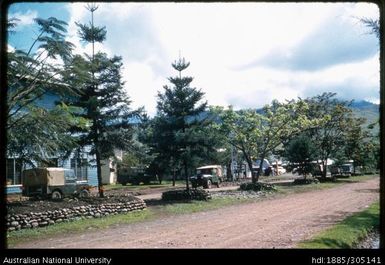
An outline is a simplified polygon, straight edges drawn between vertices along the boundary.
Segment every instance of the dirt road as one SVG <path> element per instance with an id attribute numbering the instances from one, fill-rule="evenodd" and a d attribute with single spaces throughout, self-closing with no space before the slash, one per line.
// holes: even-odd
<path id="1" fill-rule="evenodd" d="M 334 224 L 354 212 L 360 211 L 373 202 L 379 199 L 379 178 L 368 181 L 343 185 L 330 189 L 295 194 L 253 203 L 238 205 L 205 212 L 167 217 L 161 219 L 128 225 L 122 225 L 115 228 L 93 232 L 86 232 L 81 234 L 41 240 L 17 245 L 16 248 L 293 248 L 299 241 L 309 238 L 316 233 Z"/>

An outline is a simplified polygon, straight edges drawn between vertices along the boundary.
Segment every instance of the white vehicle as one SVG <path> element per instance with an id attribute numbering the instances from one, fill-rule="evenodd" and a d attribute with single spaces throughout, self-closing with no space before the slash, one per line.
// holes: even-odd
<path id="1" fill-rule="evenodd" d="M 281 166 L 278 166 L 278 170 L 277 174 L 280 175 L 286 173 L 286 169 Z"/>

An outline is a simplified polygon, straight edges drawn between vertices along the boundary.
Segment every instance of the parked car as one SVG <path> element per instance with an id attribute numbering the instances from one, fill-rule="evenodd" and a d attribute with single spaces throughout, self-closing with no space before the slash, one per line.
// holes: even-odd
<path id="1" fill-rule="evenodd" d="M 24 170 L 22 173 L 22 196 L 30 196 L 49 197 L 53 199 L 61 199 L 66 196 L 72 195 L 83 197 L 88 197 L 90 193 L 90 187 L 86 181 L 78 181 L 73 170 L 69 169 L 49 167 L 47 168 L 36 168 Z"/>
<path id="2" fill-rule="evenodd" d="M 211 188 L 212 183 L 218 187 L 220 186 L 220 183 L 224 181 L 223 170 L 221 166 L 219 165 L 207 165 L 209 166 L 204 166 L 196 168 L 196 175 L 191 177 L 190 178 L 191 183 L 193 188 L 198 188 L 196 187 L 202 186 L 205 188 Z"/>
<path id="3" fill-rule="evenodd" d="M 286 173 L 286 169 L 281 166 L 278 166 L 278 170 L 277 175 L 280 175 Z M 276 167 L 274 166 L 275 171 L 276 169 Z"/>

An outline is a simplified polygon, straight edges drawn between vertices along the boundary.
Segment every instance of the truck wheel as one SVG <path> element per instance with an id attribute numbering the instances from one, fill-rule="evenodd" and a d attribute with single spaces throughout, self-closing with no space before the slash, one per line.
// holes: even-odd
<path id="1" fill-rule="evenodd" d="M 59 200 L 63 199 L 63 197 L 62 193 L 58 190 L 54 190 L 51 195 L 51 198 L 54 200 Z"/>
<path id="2" fill-rule="evenodd" d="M 88 190 L 84 189 L 80 191 L 79 196 L 81 198 L 86 198 L 90 196 L 90 194 Z"/>
<path id="3" fill-rule="evenodd" d="M 220 181 L 216 183 L 217 188 L 221 187 L 220 186 Z"/>
<path id="4" fill-rule="evenodd" d="M 126 186 L 127 184 L 128 183 L 125 182 L 121 183 L 123 186 Z"/>
<path id="5" fill-rule="evenodd" d="M 210 189 L 211 187 L 211 180 L 208 179 L 206 183 L 206 184 L 205 188 Z"/>

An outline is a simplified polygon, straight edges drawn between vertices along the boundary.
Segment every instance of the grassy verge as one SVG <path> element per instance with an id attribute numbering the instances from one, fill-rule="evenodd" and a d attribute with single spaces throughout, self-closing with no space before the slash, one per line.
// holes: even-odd
<path id="1" fill-rule="evenodd" d="M 365 238 L 370 231 L 379 227 L 379 223 L 380 219 L 379 215 L 380 213 L 379 202 L 376 202 L 370 206 L 370 207 L 363 211 L 352 215 L 343 220 L 342 222 L 323 232 L 317 235 L 313 239 L 302 242 L 297 246 L 300 248 L 313 248 L 311 249 L 320 248 L 353 248 L 359 243 L 361 239 Z"/>
<path id="2" fill-rule="evenodd" d="M 364 175 L 362 176 L 358 176 L 347 178 L 338 178 L 336 182 L 327 182 L 316 184 L 301 185 L 297 185 L 277 186 L 277 188 L 279 193 L 287 195 L 288 194 L 305 192 L 310 191 L 326 189 L 336 187 L 336 186 L 344 184 L 360 182 L 379 177 L 379 175 Z"/>
<path id="3" fill-rule="evenodd" d="M 222 207 L 234 205 L 247 202 L 255 201 L 257 199 L 247 198 L 243 198 L 239 199 L 230 197 L 226 198 L 214 198 L 208 201 L 196 201 L 181 203 L 176 203 L 168 205 L 162 207 L 162 211 L 168 214 L 185 214 L 212 210 L 222 208 Z"/>
<path id="4" fill-rule="evenodd" d="M 73 234 L 86 231 L 93 231 L 101 229 L 105 229 L 119 224 L 129 224 L 153 219 L 155 217 L 153 212 L 148 210 L 141 211 L 136 211 L 125 214 L 121 214 L 104 217 L 96 219 L 83 219 L 75 221 L 64 223 L 57 224 L 50 226 L 40 228 L 32 229 L 24 229 L 16 231 L 11 232 L 7 234 L 7 241 L 8 247 L 12 247 L 19 242 L 23 242 L 63 235 Z"/>
<path id="5" fill-rule="evenodd" d="M 172 187 L 172 181 L 162 181 L 162 185 L 157 182 L 151 182 L 150 184 L 146 185 L 137 185 L 127 184 L 126 186 L 120 185 L 122 184 L 109 185 L 105 185 L 103 186 L 105 191 L 112 190 L 117 190 L 121 189 L 132 190 L 140 190 L 158 188 L 163 188 Z M 183 181 L 178 180 L 177 182 L 176 180 L 176 186 L 180 186 L 185 184 L 181 182 Z"/>

